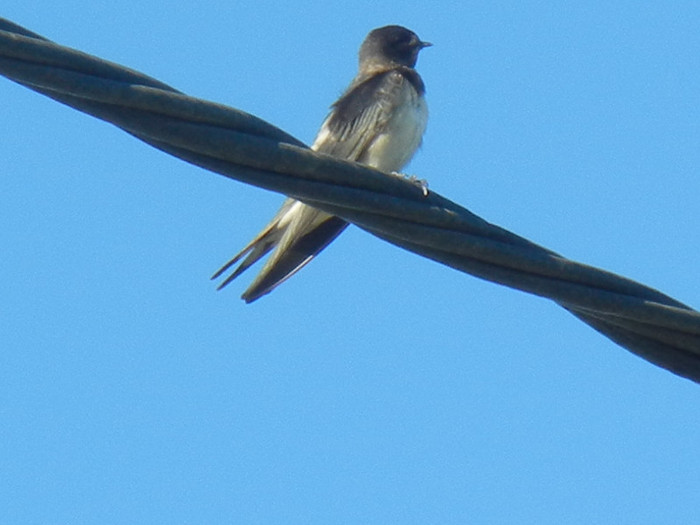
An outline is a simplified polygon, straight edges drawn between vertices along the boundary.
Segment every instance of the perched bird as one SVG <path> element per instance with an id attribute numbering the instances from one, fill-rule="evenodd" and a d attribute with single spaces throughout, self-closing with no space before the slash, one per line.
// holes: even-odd
<path id="1" fill-rule="evenodd" d="M 316 151 L 364 164 L 385 172 L 397 172 L 405 166 L 421 143 L 427 122 L 428 112 L 424 98 L 425 88 L 421 78 L 414 68 L 420 50 L 432 44 L 420 40 L 416 34 L 401 26 L 391 25 L 372 30 L 362 43 L 359 52 L 359 70 L 349 87 L 332 106 L 311 148 Z M 212 279 L 216 279 L 245 256 L 239 267 L 220 284 L 221 289 L 269 252 L 274 249 L 258 276 L 241 297 L 249 303 L 268 293 L 302 268 L 340 234 L 349 224 L 343 220 L 293 199 L 288 198 L 267 226 L 240 252 L 215 273 Z"/>

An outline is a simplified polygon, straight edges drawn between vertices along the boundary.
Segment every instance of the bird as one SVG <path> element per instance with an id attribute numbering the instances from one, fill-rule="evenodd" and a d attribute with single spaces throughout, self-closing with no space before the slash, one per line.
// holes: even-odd
<path id="1" fill-rule="evenodd" d="M 332 105 L 311 147 L 315 151 L 366 165 L 387 173 L 397 173 L 409 162 L 420 145 L 427 125 L 428 111 L 425 99 L 425 84 L 415 68 L 419 52 L 432 44 L 421 40 L 413 31 L 399 25 L 390 25 L 371 30 L 360 46 L 358 72 L 348 87 Z M 246 303 L 250 303 L 265 295 L 299 271 L 334 240 L 348 225 L 347 221 L 288 197 L 275 216 L 246 246 L 211 277 L 216 280 L 242 259 L 240 264 L 216 289 L 222 289 L 247 269 L 274 249 L 258 275 L 241 296 Z"/>

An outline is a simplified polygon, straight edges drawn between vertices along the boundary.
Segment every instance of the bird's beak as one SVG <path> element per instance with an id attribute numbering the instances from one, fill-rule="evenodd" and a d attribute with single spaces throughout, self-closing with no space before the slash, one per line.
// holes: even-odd
<path id="1" fill-rule="evenodd" d="M 433 46 L 434 45 L 430 42 L 426 42 L 422 41 L 420 43 L 420 48 L 422 49 L 424 48 Z"/>

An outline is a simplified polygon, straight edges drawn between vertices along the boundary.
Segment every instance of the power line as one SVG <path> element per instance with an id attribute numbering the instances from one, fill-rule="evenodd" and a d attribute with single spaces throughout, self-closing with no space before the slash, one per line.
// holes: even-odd
<path id="1" fill-rule="evenodd" d="M 9 21 L 0 18 L 0 73 L 12 80 L 67 105 L 111 123 L 155 147 L 191 163 L 243 182 L 282 193 L 338 216 L 391 243 L 477 277 L 551 299 L 606 336 L 646 360 L 696 382 L 700 382 L 700 313 L 660 292 L 623 277 L 570 260 L 484 220 L 455 203 L 433 192 L 426 196 L 415 183 L 360 165 L 313 152 L 298 140 L 261 119 L 232 108 L 188 96 L 148 76 L 89 55 L 56 44 Z"/>

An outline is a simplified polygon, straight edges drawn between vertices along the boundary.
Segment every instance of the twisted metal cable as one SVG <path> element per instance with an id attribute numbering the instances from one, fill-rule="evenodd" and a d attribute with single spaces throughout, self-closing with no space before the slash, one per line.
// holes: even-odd
<path id="1" fill-rule="evenodd" d="M 662 293 L 621 276 L 575 262 L 490 223 L 432 191 L 427 197 L 419 186 L 395 176 L 386 175 L 371 168 L 311 151 L 300 141 L 264 121 L 239 110 L 184 95 L 173 88 L 143 74 L 54 43 L 11 22 L 0 18 L 0 73 L 14 81 L 62 103 L 116 125 L 146 143 L 193 164 L 243 182 L 282 193 L 340 217 L 393 244 L 475 276 L 553 300 L 590 326 L 640 357 L 681 376 L 700 383 L 700 313 Z"/>

